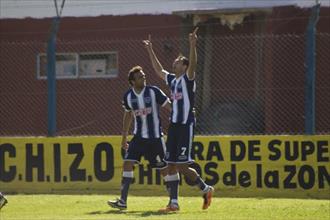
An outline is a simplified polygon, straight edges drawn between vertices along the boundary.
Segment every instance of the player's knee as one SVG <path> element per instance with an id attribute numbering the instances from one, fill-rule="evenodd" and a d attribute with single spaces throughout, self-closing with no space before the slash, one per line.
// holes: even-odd
<path id="1" fill-rule="evenodd" d="M 168 173 L 169 175 L 173 175 L 173 174 L 177 173 L 177 168 L 175 164 L 168 164 Z"/>
<path id="2" fill-rule="evenodd" d="M 164 176 L 168 175 L 168 167 L 165 168 L 161 169 L 160 168 L 160 173 L 163 177 Z"/>
<path id="3" fill-rule="evenodd" d="M 129 161 L 124 161 L 123 168 L 124 171 L 133 171 L 134 163 L 135 162 Z"/>
<path id="4" fill-rule="evenodd" d="M 186 164 L 178 164 L 177 167 L 178 172 L 182 173 L 186 173 L 189 168 L 190 167 Z"/>

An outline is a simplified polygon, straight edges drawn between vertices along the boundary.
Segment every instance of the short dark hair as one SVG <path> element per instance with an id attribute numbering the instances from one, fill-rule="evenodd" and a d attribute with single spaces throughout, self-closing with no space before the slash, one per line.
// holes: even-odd
<path id="1" fill-rule="evenodd" d="M 135 73 L 142 71 L 143 69 L 142 67 L 137 65 L 137 66 L 132 67 L 129 72 L 128 77 L 129 84 L 132 86 L 133 85 L 132 82 L 133 81 L 136 79 L 134 77 Z"/>
<path id="2" fill-rule="evenodd" d="M 188 68 L 189 64 L 189 59 L 181 54 L 179 54 L 179 57 L 178 55 L 177 59 L 182 60 L 184 66 L 185 64 Z"/>

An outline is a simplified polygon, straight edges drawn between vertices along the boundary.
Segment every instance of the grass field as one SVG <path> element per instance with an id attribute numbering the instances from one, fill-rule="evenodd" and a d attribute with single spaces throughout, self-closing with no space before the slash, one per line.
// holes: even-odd
<path id="1" fill-rule="evenodd" d="M 181 209 L 178 213 L 163 214 L 158 212 L 158 209 L 164 206 L 168 201 L 167 197 L 155 197 L 129 196 L 128 205 L 128 210 L 124 211 L 118 211 L 110 208 L 106 203 L 107 200 L 117 197 L 113 195 L 13 195 L 7 196 L 9 202 L 0 212 L 0 220 L 24 219 L 43 220 L 57 219 L 61 220 L 96 219 L 157 219 L 161 220 L 168 219 L 183 219 L 187 220 L 194 219 L 198 220 L 215 219 L 213 220 L 244 219 L 259 220 L 263 219 L 272 220 L 276 219 L 323 220 L 330 220 L 330 200 L 277 199 L 241 198 L 214 198 L 211 207 L 207 210 L 201 210 L 202 198 L 198 197 L 179 197 Z"/>

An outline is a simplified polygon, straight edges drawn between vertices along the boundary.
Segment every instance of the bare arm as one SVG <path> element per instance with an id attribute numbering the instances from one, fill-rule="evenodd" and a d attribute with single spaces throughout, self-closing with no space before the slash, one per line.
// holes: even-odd
<path id="1" fill-rule="evenodd" d="M 164 80 L 165 80 L 165 73 L 163 72 L 163 68 L 154 51 L 152 47 L 151 39 L 151 35 L 149 33 L 148 40 L 143 40 L 144 45 L 148 52 L 150 59 L 152 63 L 152 65 L 156 73 Z"/>
<path id="2" fill-rule="evenodd" d="M 171 101 L 169 100 L 161 107 L 163 107 L 167 110 L 171 112 L 172 108 L 171 107 Z"/>
<path id="3" fill-rule="evenodd" d="M 189 68 L 188 66 L 187 72 L 188 78 L 192 80 L 195 79 L 195 74 L 197 63 L 197 49 L 196 51 L 197 35 L 198 28 L 197 26 L 193 32 L 189 34 L 190 51 L 189 58 Z"/>
<path id="4" fill-rule="evenodd" d="M 127 142 L 127 138 L 130 126 L 131 126 L 131 122 L 132 122 L 133 115 L 132 114 L 134 113 L 130 112 L 124 111 L 123 122 L 122 139 L 122 140 L 121 144 L 123 149 L 127 150 L 128 146 Z"/>

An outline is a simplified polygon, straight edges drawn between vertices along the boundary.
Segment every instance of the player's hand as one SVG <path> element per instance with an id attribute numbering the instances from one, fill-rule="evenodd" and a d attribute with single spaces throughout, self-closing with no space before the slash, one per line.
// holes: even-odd
<path id="1" fill-rule="evenodd" d="M 149 33 L 148 38 L 147 40 L 143 40 L 144 47 L 148 49 L 151 49 L 152 47 L 151 36 Z"/>
<path id="2" fill-rule="evenodd" d="M 198 36 L 197 38 L 197 32 L 199 28 L 200 27 L 196 27 L 193 32 L 189 34 L 189 39 L 190 45 L 195 46 L 197 41 Z"/>
<path id="3" fill-rule="evenodd" d="M 127 138 L 125 137 L 123 137 L 121 145 L 124 150 L 126 151 L 128 148 Z"/>

